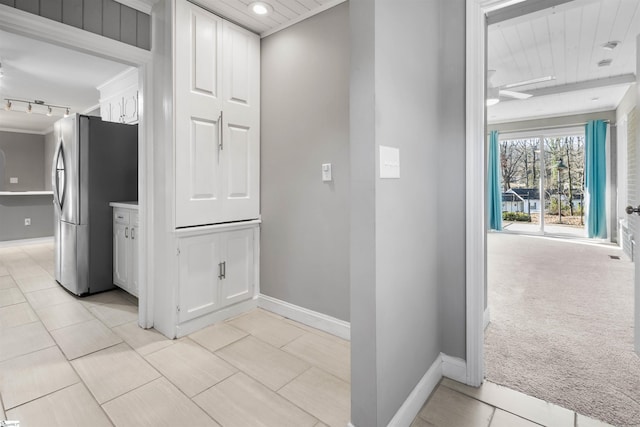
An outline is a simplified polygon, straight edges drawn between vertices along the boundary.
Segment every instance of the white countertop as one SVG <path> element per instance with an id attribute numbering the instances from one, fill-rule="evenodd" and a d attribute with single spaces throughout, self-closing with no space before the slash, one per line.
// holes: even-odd
<path id="1" fill-rule="evenodd" d="M 53 191 L 0 191 L 0 196 L 22 196 L 37 195 L 35 196 L 42 195 L 53 195 Z"/>
<path id="2" fill-rule="evenodd" d="M 108 204 L 112 207 L 117 208 L 122 208 L 129 209 L 138 210 L 138 201 L 120 201 L 118 202 L 111 202 Z"/>

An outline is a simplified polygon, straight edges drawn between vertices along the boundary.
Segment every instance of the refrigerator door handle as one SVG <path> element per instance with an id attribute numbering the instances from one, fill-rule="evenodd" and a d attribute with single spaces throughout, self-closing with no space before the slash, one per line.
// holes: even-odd
<path id="1" fill-rule="evenodd" d="M 62 141 L 60 141 L 57 147 L 54 157 L 52 176 L 52 187 L 54 194 L 54 201 L 57 205 L 59 209 L 61 209 L 64 201 L 64 189 L 63 187 L 61 193 L 60 184 L 64 187 L 64 172 L 64 168 L 59 168 L 61 160 L 64 165 L 64 159 L 60 157 L 63 156 L 62 145 Z"/>

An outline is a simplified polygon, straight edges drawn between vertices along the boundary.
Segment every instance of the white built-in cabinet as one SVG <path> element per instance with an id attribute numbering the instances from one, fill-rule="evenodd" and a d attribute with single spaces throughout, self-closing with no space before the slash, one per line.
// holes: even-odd
<path id="1" fill-rule="evenodd" d="M 138 212 L 136 208 L 132 208 L 114 207 L 113 212 L 113 283 L 134 296 L 138 296 L 138 238 L 140 235 L 140 230 Z"/>
<path id="2" fill-rule="evenodd" d="M 139 118 L 138 91 L 138 71 L 135 67 L 129 69 L 97 87 L 100 93 L 100 112 L 102 120 L 107 121 L 131 124 L 138 123 Z"/>
<path id="3" fill-rule="evenodd" d="M 256 227 L 250 227 L 233 230 L 199 234 L 192 236 L 179 238 L 179 295 L 178 322 L 184 322 L 213 312 L 254 296 L 254 250 Z"/>
<path id="4" fill-rule="evenodd" d="M 185 0 L 176 0 L 175 43 L 175 224 L 177 228 L 244 220 L 259 218 L 259 122 L 259 99 L 260 41 L 258 36 L 227 21 Z"/>
<path id="5" fill-rule="evenodd" d="M 173 111 L 174 129 L 172 154 L 174 163 L 173 220 L 172 240 L 175 244 L 175 265 L 171 267 L 172 286 L 161 300 L 167 310 L 155 310 L 164 318 L 156 322 L 166 335 L 182 336 L 256 306 L 259 271 L 259 190 L 260 162 L 259 125 L 260 121 L 259 102 L 260 41 L 258 36 L 227 21 L 185 0 L 174 0 L 173 81 Z M 171 329 L 162 326 L 169 317 Z"/>

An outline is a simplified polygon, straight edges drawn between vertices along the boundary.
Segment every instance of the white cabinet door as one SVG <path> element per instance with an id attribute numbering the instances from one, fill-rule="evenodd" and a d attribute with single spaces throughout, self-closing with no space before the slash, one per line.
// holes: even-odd
<path id="1" fill-rule="evenodd" d="M 131 224 L 129 244 L 130 244 L 129 251 L 130 255 L 129 258 L 129 279 L 128 281 L 129 287 L 128 291 L 132 294 L 137 297 L 139 288 L 138 284 L 139 264 L 139 256 L 138 252 L 139 246 L 140 227 L 138 223 L 138 213 L 136 212 L 131 214 Z"/>
<path id="2" fill-rule="evenodd" d="M 219 231 L 188 237 L 178 238 L 179 256 L 179 280 L 178 323 L 184 322 L 253 297 L 255 286 L 254 272 L 255 268 L 254 237 L 256 226 L 232 231 Z"/>
<path id="3" fill-rule="evenodd" d="M 176 1 L 175 52 L 175 213 L 176 227 L 192 226 L 251 219 L 259 217 L 259 43 L 259 37 L 184 0 Z"/>
<path id="4" fill-rule="evenodd" d="M 219 234 L 204 235 L 180 239 L 179 246 L 180 255 L 179 266 L 179 306 L 178 321 L 183 322 L 214 311 L 220 307 L 218 282 L 221 272 L 219 242 Z"/>
<path id="5" fill-rule="evenodd" d="M 253 293 L 254 273 L 253 229 L 245 229 L 226 233 L 225 232 L 223 242 L 225 252 L 223 258 L 223 267 L 224 277 L 221 281 L 221 304 L 225 306 L 244 300 L 251 298 Z"/>
<path id="6" fill-rule="evenodd" d="M 110 101 L 105 101 L 100 104 L 100 109 L 101 117 L 103 121 L 117 121 L 117 115 L 114 111 L 114 103 Z"/>
<path id="7" fill-rule="evenodd" d="M 176 227 L 214 223 L 215 212 L 222 211 L 220 191 L 222 175 L 220 157 L 220 117 L 222 108 L 221 89 L 221 71 L 220 52 L 222 41 L 222 20 L 185 0 L 176 2 L 176 25 L 175 90 L 176 95 L 175 132 L 175 141 Z"/>
<path id="8" fill-rule="evenodd" d="M 129 227 L 127 223 L 114 222 L 113 227 L 113 278 L 114 284 L 123 287 L 127 287 L 128 281 L 128 265 Z"/>
<path id="9" fill-rule="evenodd" d="M 136 297 L 138 296 L 138 240 L 139 235 L 138 216 L 137 211 L 131 209 L 115 208 L 113 214 L 113 283 Z"/>
<path id="10" fill-rule="evenodd" d="M 129 124 L 138 122 L 138 92 L 136 87 L 125 92 L 122 97 L 122 122 Z"/>
<path id="11" fill-rule="evenodd" d="M 222 162 L 224 166 L 223 195 L 225 208 L 221 221 L 227 221 L 253 219 L 259 217 L 259 175 L 260 150 L 259 81 L 259 39 L 253 34 L 235 25 L 225 21 L 223 25 L 224 40 L 223 45 L 223 139 Z"/>

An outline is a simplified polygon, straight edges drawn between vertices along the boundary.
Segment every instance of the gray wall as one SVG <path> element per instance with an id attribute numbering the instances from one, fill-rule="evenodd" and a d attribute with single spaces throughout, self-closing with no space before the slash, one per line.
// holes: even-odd
<path id="1" fill-rule="evenodd" d="M 52 195 L 34 196 L 0 196 L 0 241 L 26 239 L 32 238 L 53 236 L 54 228 L 54 213 L 52 199 Z M 24 218 L 31 218 L 31 226 L 24 226 Z"/>
<path id="2" fill-rule="evenodd" d="M 440 285 L 440 333 L 442 352 L 450 356 L 466 359 L 466 285 L 465 258 L 466 244 L 465 225 L 466 221 L 465 184 L 466 172 L 465 119 L 465 33 L 459 29 L 464 26 L 465 4 L 462 0 L 442 2 L 439 19 L 441 23 L 459 23 L 459 25 L 440 25 L 439 73 L 438 114 L 440 130 L 438 164 L 438 201 L 436 205 L 438 216 L 437 220 L 438 252 L 438 281 Z"/>
<path id="3" fill-rule="evenodd" d="M 0 150 L 4 151 L 6 163 L 5 166 L 4 176 L 0 178 L 0 191 L 24 191 L 43 190 L 44 188 L 44 137 L 43 135 L 12 132 L 0 131 Z M 18 184 L 12 184 L 9 182 L 11 177 L 18 177 Z"/>
<path id="4" fill-rule="evenodd" d="M 349 22 L 348 5 L 345 3 L 263 39 L 261 46 L 261 172 L 261 293 L 344 320 L 349 320 L 349 112 Z M 322 163 L 332 163 L 333 181 L 328 183 L 321 180 Z"/>
<path id="5" fill-rule="evenodd" d="M 460 29 L 464 27 L 464 1 L 351 0 L 351 154 L 352 180 L 351 247 L 352 421 L 355 426 L 386 426 L 443 349 L 442 337 L 447 337 L 447 345 L 455 356 L 464 346 L 464 301 L 459 300 L 464 288 L 464 216 L 455 214 L 445 220 L 447 209 L 464 211 L 464 99 L 459 87 L 464 81 L 464 45 Z M 380 145 L 400 148 L 400 179 L 378 179 L 377 162 Z M 441 105 L 448 89 L 454 89 L 453 97 Z M 451 201 L 451 207 L 437 207 L 437 201 Z M 445 242 L 446 231 L 453 232 L 453 243 Z M 438 266 L 447 254 L 455 255 L 443 266 Z M 453 324 L 441 325 L 445 312 Z M 443 195 L 443 192 L 462 193 L 458 196 Z M 440 174 L 447 167 L 451 168 L 443 178 Z M 458 159 L 447 159 L 452 155 L 460 155 Z"/>
<path id="6" fill-rule="evenodd" d="M 151 35 L 150 16 L 113 0 L 0 0 L 0 5 L 6 5 L 12 7 L 97 34 L 117 40 L 127 44 L 150 50 L 151 45 L 150 40 Z"/>
<path id="7" fill-rule="evenodd" d="M 44 161 L 43 165 L 44 171 L 44 190 L 52 190 L 51 173 L 56 142 L 53 130 L 44 136 Z"/>

